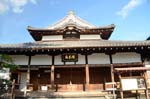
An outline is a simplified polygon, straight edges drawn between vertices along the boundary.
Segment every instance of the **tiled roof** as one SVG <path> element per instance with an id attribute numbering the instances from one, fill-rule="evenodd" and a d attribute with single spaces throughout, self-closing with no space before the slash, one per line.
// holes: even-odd
<path id="1" fill-rule="evenodd" d="M 101 35 L 101 38 L 104 39 L 109 39 L 109 38 L 111 35 L 115 27 L 115 25 L 113 24 L 110 25 L 96 28 L 85 29 L 87 28 L 83 29 L 80 29 L 76 27 L 74 27 L 76 31 L 80 32 L 78 33 L 81 34 L 97 34 Z M 27 28 L 31 35 L 36 41 L 40 41 L 42 38 L 42 36 L 47 35 L 63 35 L 66 30 L 67 32 L 67 29 L 63 28 L 65 29 L 48 29 L 42 28 L 44 29 L 40 28 L 36 28 L 29 26 L 27 27 L 29 28 Z"/>
<path id="2" fill-rule="evenodd" d="M 35 27 L 28 26 L 27 30 L 29 31 L 31 35 L 34 39 L 34 40 L 38 41 L 42 40 L 42 36 L 45 35 L 63 35 L 66 31 L 66 27 L 75 27 L 75 31 L 76 29 L 79 33 L 80 34 L 100 34 L 102 39 L 109 39 L 109 38 L 111 35 L 115 27 L 115 25 L 113 24 L 107 26 L 99 27 L 96 26 L 91 24 L 86 21 L 75 15 L 73 11 L 70 11 L 67 16 L 60 20 L 54 24 L 45 28 L 33 28 Z"/>
<path id="3" fill-rule="evenodd" d="M 4 48 L 8 48 L 6 49 L 13 48 L 26 48 L 39 49 L 46 48 L 50 49 L 71 48 L 90 48 L 97 47 L 101 48 L 102 47 L 107 47 L 105 48 L 110 47 L 142 47 L 146 46 L 150 47 L 150 41 L 122 41 L 100 40 L 73 40 L 75 41 L 71 40 L 61 40 L 57 41 L 41 41 L 29 43 L 15 44 L 1 44 L 0 46 L 0 50 Z"/>

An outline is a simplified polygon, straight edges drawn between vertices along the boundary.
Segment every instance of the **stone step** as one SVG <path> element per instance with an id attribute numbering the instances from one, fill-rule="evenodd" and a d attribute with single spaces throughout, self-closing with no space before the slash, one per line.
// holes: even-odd
<path id="1" fill-rule="evenodd" d="M 18 96 L 17 95 L 15 99 L 20 99 L 20 98 L 23 99 L 23 98 L 26 99 L 112 99 L 108 97 L 111 97 L 109 96 L 108 95 L 108 94 L 100 92 L 43 92 L 35 91 L 37 92 L 33 92 L 27 93 L 27 96 L 25 97 L 22 96 L 23 97 L 21 98 L 21 96 Z"/>
<path id="2" fill-rule="evenodd" d="M 21 96 L 16 96 L 16 98 L 14 99 L 113 99 L 113 95 L 111 94 L 100 92 L 99 91 L 97 92 L 48 92 L 36 91 L 34 92 L 30 92 L 26 94 L 28 95 L 24 97 L 23 95 Z M 127 98 L 123 98 L 126 99 L 146 99 L 144 94 L 140 94 L 138 98 L 135 97 L 137 96 L 130 96 Z M 116 99 L 121 99 L 119 98 L 118 98 Z"/>

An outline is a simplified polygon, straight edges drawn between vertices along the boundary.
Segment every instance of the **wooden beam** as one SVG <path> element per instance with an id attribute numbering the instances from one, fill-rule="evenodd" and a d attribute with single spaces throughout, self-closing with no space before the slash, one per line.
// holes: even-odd
<path id="1" fill-rule="evenodd" d="M 55 61 L 55 57 L 56 56 L 52 55 L 52 65 L 54 65 Z"/>
<path id="2" fill-rule="evenodd" d="M 88 55 L 85 55 L 85 63 L 88 64 Z"/>
<path id="3" fill-rule="evenodd" d="M 112 59 L 112 55 L 110 54 L 109 53 L 110 64 L 114 63 L 113 62 Z"/>

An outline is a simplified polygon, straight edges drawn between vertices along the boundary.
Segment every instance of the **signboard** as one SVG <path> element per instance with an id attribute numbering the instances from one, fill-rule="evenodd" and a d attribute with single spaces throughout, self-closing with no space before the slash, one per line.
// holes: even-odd
<path id="1" fill-rule="evenodd" d="M 125 90 L 133 90 L 146 89 L 145 82 L 144 78 L 142 77 L 133 78 L 135 77 L 131 78 L 123 78 L 121 79 L 122 89 Z"/>
<path id="2" fill-rule="evenodd" d="M 77 62 L 78 60 L 78 54 L 72 53 L 65 53 L 67 54 L 63 54 L 62 57 L 62 61 L 65 62 Z"/>
<path id="3" fill-rule="evenodd" d="M 41 86 L 41 90 L 43 91 L 47 91 L 48 89 L 48 87 L 46 86 Z"/>

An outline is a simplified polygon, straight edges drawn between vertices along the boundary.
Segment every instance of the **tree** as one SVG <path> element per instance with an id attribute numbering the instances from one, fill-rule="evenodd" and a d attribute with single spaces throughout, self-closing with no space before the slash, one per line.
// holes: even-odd
<path id="1" fill-rule="evenodd" d="M 7 74 L 7 78 L 10 78 L 9 72 L 15 71 L 16 70 L 18 66 L 14 64 L 12 58 L 8 55 L 4 54 L 0 54 L 0 73 L 2 77 L 0 77 L 0 96 L 6 93 L 7 93 L 9 86 L 11 86 L 11 82 L 10 79 L 6 79 L 5 77 Z M 5 70 L 8 70 L 5 68 L 9 68 L 9 71 L 6 72 Z"/>
<path id="2" fill-rule="evenodd" d="M 5 68 L 9 68 L 11 70 L 9 71 L 13 71 L 16 70 L 18 66 L 14 64 L 12 59 L 9 55 L 5 54 L 0 54 L 0 69 Z"/>

